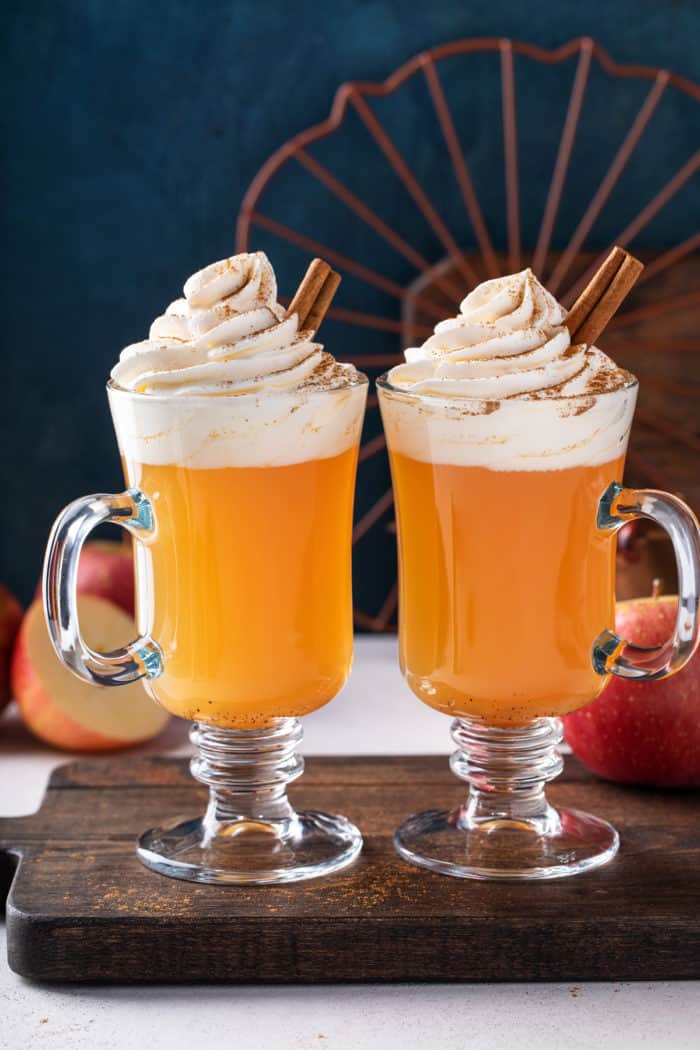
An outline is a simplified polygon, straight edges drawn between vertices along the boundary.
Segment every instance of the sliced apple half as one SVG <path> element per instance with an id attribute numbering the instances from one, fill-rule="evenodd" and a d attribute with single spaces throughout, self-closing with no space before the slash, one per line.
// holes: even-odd
<path id="1" fill-rule="evenodd" d="M 37 737 L 54 746 L 71 751 L 99 751 L 125 748 L 152 738 L 162 731 L 170 716 L 148 696 L 141 682 L 115 687 L 102 687 L 83 682 L 64 667 L 52 649 L 41 601 L 34 601 L 25 616 L 16 641 L 12 659 L 11 684 L 24 723 Z M 132 618 L 116 605 L 102 598 L 83 594 L 78 600 L 81 630 L 87 643 L 97 651 L 112 651 L 134 638 L 137 632 Z"/>

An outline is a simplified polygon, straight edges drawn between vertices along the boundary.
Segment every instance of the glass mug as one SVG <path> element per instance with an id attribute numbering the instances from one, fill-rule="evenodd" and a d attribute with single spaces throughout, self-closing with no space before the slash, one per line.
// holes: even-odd
<path id="1" fill-rule="evenodd" d="M 637 680 L 662 678 L 682 668 L 698 644 L 698 593 L 700 586 L 700 533 L 693 512 L 674 496 L 649 490 L 627 490 L 620 485 L 637 392 L 637 381 L 596 396 L 466 403 L 394 388 L 386 375 L 378 381 L 379 399 L 391 462 L 399 551 L 400 667 L 412 691 L 427 704 L 454 717 L 452 771 L 471 786 L 467 803 L 449 812 L 432 811 L 411 817 L 396 831 L 394 843 L 403 858 L 442 873 L 471 878 L 554 878 L 586 870 L 611 860 L 618 848 L 618 833 L 606 822 L 577 810 L 556 809 L 547 802 L 544 785 L 562 771 L 557 745 L 563 736 L 559 716 L 593 701 L 611 674 Z M 615 534 L 625 521 L 640 517 L 653 519 L 671 535 L 678 567 L 680 597 L 675 635 L 662 647 L 642 650 L 615 635 Z"/>
<path id="2" fill-rule="evenodd" d="M 345 684 L 352 660 L 351 533 L 358 448 L 367 392 L 367 378 L 359 373 L 349 385 L 334 389 L 165 398 L 125 391 L 109 383 L 108 396 L 128 489 L 119 495 L 95 495 L 75 501 L 59 515 L 49 539 L 44 568 L 44 600 L 50 635 L 59 658 L 79 677 L 105 686 L 143 679 L 148 694 L 173 714 L 195 722 L 190 734 L 197 751 L 191 763 L 192 776 L 210 788 L 210 801 L 204 817 L 147 831 L 139 841 L 138 856 L 147 866 L 170 876 L 201 882 L 283 883 L 325 874 L 350 864 L 363 846 L 359 830 L 344 818 L 316 812 L 296 813 L 287 798 L 287 784 L 301 775 L 304 761 L 295 752 L 302 735 L 299 718 L 329 702 Z M 81 546 L 93 528 L 106 521 L 121 525 L 134 537 L 138 640 L 108 655 L 92 651 L 81 638 L 76 609 L 76 578 Z"/>

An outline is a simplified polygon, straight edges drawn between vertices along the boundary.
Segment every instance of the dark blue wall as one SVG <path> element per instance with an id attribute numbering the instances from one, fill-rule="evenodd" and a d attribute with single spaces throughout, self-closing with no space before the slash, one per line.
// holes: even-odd
<path id="1" fill-rule="evenodd" d="M 121 346 L 142 337 L 152 317 L 177 294 L 184 277 L 200 265 L 232 252 L 236 213 L 245 187 L 269 153 L 292 133 L 326 116 L 334 89 L 344 79 L 380 79 L 418 50 L 456 37 L 506 35 L 552 47 L 578 34 L 593 34 L 617 59 L 664 66 L 692 78 L 699 73 L 700 7 L 696 0 L 623 0 L 584 4 L 580 0 L 461 2 L 450 0 L 364 2 L 360 0 L 295 0 L 81 0 L 28 0 L 3 5 L 1 72 L 4 90 L 3 328 L 6 335 L 0 410 L 0 480 L 3 494 L 0 577 L 27 599 L 37 576 L 46 533 L 57 510 L 73 495 L 122 487 L 102 385 Z M 654 185 L 654 151 L 638 176 Z M 673 132 L 682 140 L 688 131 L 687 114 Z M 675 234 L 684 224 L 683 211 L 670 218 Z"/>

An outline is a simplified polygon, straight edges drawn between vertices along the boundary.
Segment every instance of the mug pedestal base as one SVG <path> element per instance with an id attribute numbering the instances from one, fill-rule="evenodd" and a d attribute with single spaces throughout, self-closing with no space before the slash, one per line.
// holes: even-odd
<path id="1" fill-rule="evenodd" d="M 344 817 L 317 812 L 296 813 L 287 796 L 287 785 L 302 774 L 304 762 L 296 750 L 302 735 L 301 725 L 295 718 L 280 718 L 261 730 L 230 730 L 196 723 L 189 734 L 197 752 L 189 765 L 194 778 L 209 787 L 210 799 L 204 816 L 151 829 L 141 836 L 136 854 L 144 865 L 166 876 L 201 883 L 232 884 L 263 884 L 288 883 L 327 875 L 351 864 L 362 850 L 362 838 L 358 829 Z"/>
<path id="2" fill-rule="evenodd" d="M 142 863 L 161 874 L 193 882 L 225 884 L 269 884 L 293 882 L 327 875 L 352 863 L 363 847 L 360 831 L 343 817 L 307 811 L 279 823 L 266 823 L 244 819 L 221 822 L 213 835 L 207 827 L 205 818 L 198 818 L 171 826 L 165 826 L 149 830 L 140 838 L 137 853 Z"/>
<path id="3" fill-rule="evenodd" d="M 399 827 L 394 836 L 394 847 L 405 860 L 439 873 L 463 878 L 524 880 L 560 878 L 586 871 L 611 861 L 619 848 L 619 838 L 615 829 L 604 820 L 573 809 L 557 810 L 547 802 L 545 784 L 560 774 L 564 764 L 557 747 L 562 737 L 561 721 L 554 718 L 538 718 L 526 725 L 503 728 L 492 727 L 473 719 L 461 718 L 452 723 L 452 736 L 458 748 L 450 759 L 451 770 L 471 787 L 466 803 L 451 811 L 429 811 L 412 816 Z"/>
<path id="4" fill-rule="evenodd" d="M 439 873 L 458 877 L 487 880 L 502 879 L 521 880 L 558 878 L 583 872 L 607 863 L 616 855 L 619 843 L 618 834 L 610 824 L 591 815 L 575 810 L 552 811 L 556 818 L 554 828 L 547 833 L 525 822 L 497 819 L 472 828 L 463 826 L 464 812 L 462 808 L 450 812 L 428 811 L 410 818 L 397 829 L 394 838 L 395 848 L 404 859 Z"/>

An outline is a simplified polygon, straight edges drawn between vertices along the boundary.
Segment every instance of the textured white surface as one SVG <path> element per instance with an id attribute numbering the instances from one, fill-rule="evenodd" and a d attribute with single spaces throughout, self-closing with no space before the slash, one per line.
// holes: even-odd
<path id="1" fill-rule="evenodd" d="M 695 1050 L 700 1022 L 700 985 L 690 982 L 571 984 L 340 986 L 310 987 L 74 987 L 36 986 L 10 973 L 5 959 L 4 926 L 0 924 L 0 1048 L 44 1047 L 59 1050 L 130 1050 L 145 1044 L 149 1050 L 216 1050 L 219 1046 L 241 1050 L 413 1050 L 465 1050 L 468 1046 L 486 1050 Z M 358 639 L 354 674 L 340 699 L 305 720 L 307 754 L 434 752 L 449 750 L 448 719 L 423 706 L 407 691 L 397 670 L 394 639 Z M 70 757 L 52 752 L 31 740 L 10 714 L 0 725 L 0 815 L 27 814 L 38 807 L 50 769 Z M 160 740 L 143 751 L 188 751 L 184 725 L 173 723 Z"/>

